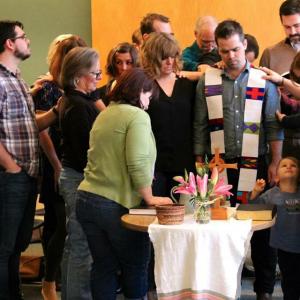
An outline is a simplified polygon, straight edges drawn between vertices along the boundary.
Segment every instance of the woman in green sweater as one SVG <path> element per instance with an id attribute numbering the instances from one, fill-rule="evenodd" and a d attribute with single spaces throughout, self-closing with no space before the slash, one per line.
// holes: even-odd
<path id="1" fill-rule="evenodd" d="M 124 228 L 121 224 L 120 217 L 127 213 L 129 208 L 139 205 L 143 198 L 148 205 L 168 204 L 172 202 L 168 197 L 153 197 L 151 187 L 156 156 L 156 148 L 149 117 L 144 111 L 148 107 L 150 98 L 157 94 L 157 86 L 142 69 L 134 69 L 123 73 L 109 96 L 110 104 L 106 110 L 97 117 L 90 134 L 90 147 L 88 153 L 88 162 L 84 172 L 84 178 L 79 187 L 76 212 L 79 220 L 87 237 L 93 260 L 91 283 L 93 299 L 116 299 L 117 279 L 117 271 L 121 269 L 122 274 L 121 285 L 126 299 L 143 299 L 147 291 L 147 279 L 150 243 L 147 233 L 135 232 Z"/>

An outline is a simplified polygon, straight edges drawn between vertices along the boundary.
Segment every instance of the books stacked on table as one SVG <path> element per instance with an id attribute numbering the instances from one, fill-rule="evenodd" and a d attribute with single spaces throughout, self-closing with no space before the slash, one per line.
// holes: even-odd
<path id="1" fill-rule="evenodd" d="M 270 221 L 272 220 L 276 213 L 276 206 L 269 204 L 241 204 L 237 207 L 236 214 L 236 219 L 241 220 L 251 219 L 255 221 Z"/>
<path id="2" fill-rule="evenodd" d="M 129 214 L 136 215 L 156 215 L 156 210 L 155 206 L 141 206 L 137 207 L 129 209 Z"/>

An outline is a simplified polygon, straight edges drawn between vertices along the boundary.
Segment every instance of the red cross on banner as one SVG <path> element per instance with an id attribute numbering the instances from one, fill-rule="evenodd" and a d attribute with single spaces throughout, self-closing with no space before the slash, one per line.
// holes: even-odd
<path id="1" fill-rule="evenodd" d="M 236 198 L 239 203 L 243 203 L 244 204 L 248 203 L 248 192 L 238 191 L 237 190 L 237 194 Z"/>
<path id="2" fill-rule="evenodd" d="M 265 89 L 263 88 L 247 87 L 246 92 L 247 99 L 259 100 L 263 100 L 264 95 L 265 91 Z"/>

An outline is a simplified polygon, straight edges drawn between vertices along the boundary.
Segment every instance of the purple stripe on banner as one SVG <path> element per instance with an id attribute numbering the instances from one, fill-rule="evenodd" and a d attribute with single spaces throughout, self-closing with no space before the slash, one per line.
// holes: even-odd
<path id="1" fill-rule="evenodd" d="M 257 132 L 259 129 L 258 125 L 255 123 L 253 123 L 249 125 L 246 123 L 244 123 L 244 131 L 247 129 L 251 130 L 253 133 Z"/>
<path id="2" fill-rule="evenodd" d="M 210 86 L 205 86 L 205 96 L 207 97 L 211 96 L 222 95 L 223 89 L 222 85 L 208 85 Z"/>

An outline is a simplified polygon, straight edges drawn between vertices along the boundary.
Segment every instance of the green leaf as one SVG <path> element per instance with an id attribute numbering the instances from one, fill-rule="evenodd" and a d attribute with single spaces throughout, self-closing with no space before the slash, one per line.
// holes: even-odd
<path id="1" fill-rule="evenodd" d="M 186 169 L 184 171 L 185 177 L 185 181 L 188 182 L 188 173 Z"/>

